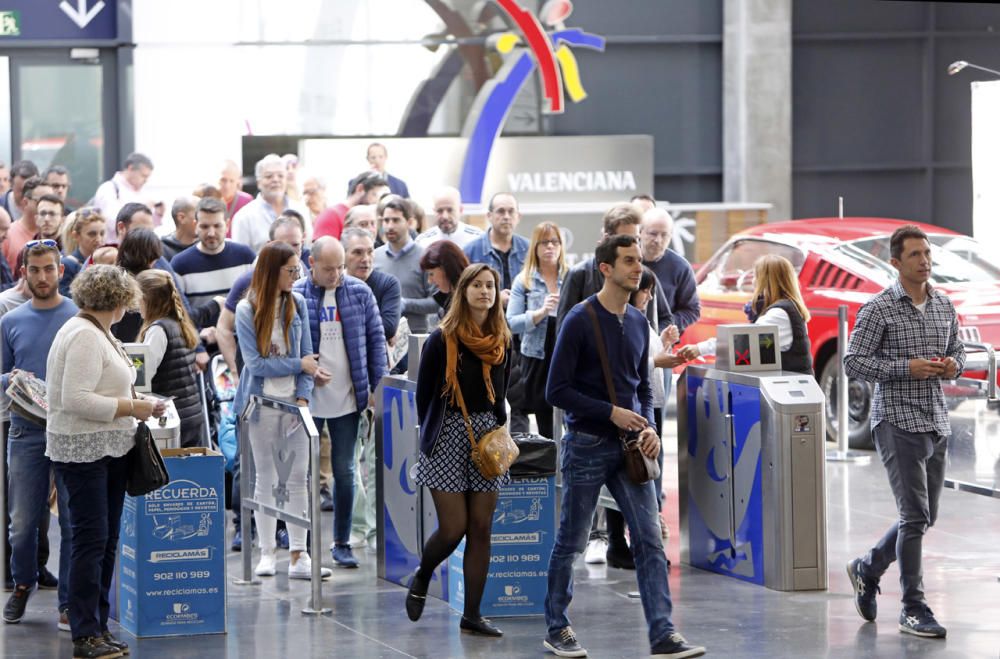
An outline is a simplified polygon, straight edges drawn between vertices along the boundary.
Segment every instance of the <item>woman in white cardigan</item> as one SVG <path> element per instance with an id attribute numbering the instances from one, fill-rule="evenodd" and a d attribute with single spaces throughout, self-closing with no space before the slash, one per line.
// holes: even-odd
<path id="1" fill-rule="evenodd" d="M 56 475 L 66 487 L 71 521 L 72 547 L 69 584 L 69 618 L 74 644 L 74 657 L 100 658 L 120 656 L 128 647 L 108 632 L 109 597 L 126 486 L 126 455 L 133 446 L 136 420 L 162 415 L 166 404 L 132 396 L 135 369 L 119 343 L 110 335 L 110 326 L 121 319 L 127 308 L 137 308 L 139 290 L 133 278 L 120 267 L 94 264 L 79 274 L 72 283 L 72 296 L 81 313 L 67 322 L 56 335 L 47 358 L 47 390 L 48 408 L 46 454 L 53 462 Z"/>

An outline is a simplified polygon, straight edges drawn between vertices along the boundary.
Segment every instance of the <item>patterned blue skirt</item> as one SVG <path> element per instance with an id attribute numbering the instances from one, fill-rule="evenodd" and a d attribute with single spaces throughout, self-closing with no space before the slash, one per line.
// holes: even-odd
<path id="1" fill-rule="evenodd" d="M 464 492 L 468 491 L 487 492 L 498 491 L 511 480 L 509 472 L 494 479 L 485 479 L 471 460 L 471 445 L 463 418 L 459 411 L 448 408 L 431 456 L 421 453 L 417 468 L 416 481 L 427 488 L 448 492 Z M 498 425 L 495 416 L 492 412 L 470 413 L 470 421 L 477 441 L 487 432 Z"/>

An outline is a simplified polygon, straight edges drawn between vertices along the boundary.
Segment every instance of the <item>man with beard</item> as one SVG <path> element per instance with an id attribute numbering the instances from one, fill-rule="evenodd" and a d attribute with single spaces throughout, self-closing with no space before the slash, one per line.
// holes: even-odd
<path id="1" fill-rule="evenodd" d="M 433 197 L 433 209 L 436 219 L 436 226 L 418 236 L 417 241 L 418 245 L 425 248 L 432 243 L 443 239 L 456 243 L 460 248 L 464 248 L 471 243 L 482 236 L 483 231 L 462 221 L 464 209 L 462 203 L 460 191 L 453 187 L 443 187 Z"/>
<path id="2" fill-rule="evenodd" d="M 17 474 L 16 482 L 9 484 L 8 503 L 11 516 L 10 533 L 12 575 L 15 587 L 3 611 L 5 623 L 17 623 L 22 619 L 29 596 L 36 586 L 54 587 L 39 554 L 39 536 L 48 532 L 48 501 L 52 464 L 46 456 L 46 436 L 44 428 L 21 416 L 12 409 L 10 431 L 8 439 L 9 473 Z M 59 293 L 58 283 L 63 271 L 57 244 L 48 239 L 31 241 L 25 245 L 21 273 L 31 294 L 31 301 L 7 313 L 0 324 L 0 344 L 2 348 L 2 372 L 0 386 L 7 390 L 10 375 L 19 371 L 31 373 L 44 381 L 49 347 L 58 331 L 78 310 L 74 303 Z M 61 488 L 58 493 L 59 521 L 61 532 L 58 605 L 61 625 L 68 607 L 68 572 L 70 552 L 70 533 L 66 494 Z"/>
<path id="3" fill-rule="evenodd" d="M 674 629 L 666 561 L 657 520 L 656 498 L 652 482 L 637 484 L 630 479 L 625 468 L 622 438 L 633 437 L 644 456 L 655 458 L 660 449 L 660 439 L 655 430 L 648 363 L 649 323 L 640 311 L 629 304 L 630 295 L 638 289 L 644 268 L 638 238 L 632 235 L 614 235 L 598 244 L 594 257 L 604 281 L 601 290 L 573 307 L 560 325 L 546 388 L 547 402 L 565 411 L 567 434 L 563 437 L 561 518 L 549 564 L 545 614 L 548 631 L 543 647 L 562 657 L 587 657 L 573 632 L 567 612 L 573 595 L 573 562 L 583 552 L 601 488 L 606 485 L 625 517 L 631 532 L 640 596 L 647 623 L 651 654 L 680 658 L 704 655 L 705 648 L 691 645 Z"/>
<path id="4" fill-rule="evenodd" d="M 255 171 L 259 192 L 256 198 L 236 213 L 232 220 L 232 240 L 248 245 L 256 254 L 268 240 L 270 225 L 286 210 L 290 208 L 305 216 L 308 212 L 304 207 L 289 199 L 286 193 L 287 181 L 286 165 L 280 156 L 272 153 L 267 155 L 256 164 Z M 308 223 L 305 229 L 307 243 L 311 239 L 311 232 Z"/>
<path id="5" fill-rule="evenodd" d="M 411 333 L 425 333 L 429 331 L 428 315 L 436 313 L 438 305 L 432 296 L 435 291 L 420 267 L 420 261 L 425 250 L 411 239 L 408 224 L 412 211 L 410 203 L 400 197 L 396 197 L 391 201 L 386 203 L 383 211 L 381 227 L 386 243 L 374 251 L 374 265 L 377 270 L 394 276 L 400 284 L 402 299 L 402 314 L 406 319 Z"/>

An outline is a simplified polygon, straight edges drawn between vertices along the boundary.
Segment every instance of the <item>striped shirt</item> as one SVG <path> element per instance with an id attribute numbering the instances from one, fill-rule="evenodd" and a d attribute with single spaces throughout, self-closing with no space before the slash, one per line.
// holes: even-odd
<path id="1" fill-rule="evenodd" d="M 199 249 L 198 243 L 177 254 L 170 263 L 181 280 L 182 291 L 188 298 L 192 306 L 197 307 L 217 295 L 226 296 L 233 284 L 240 275 L 252 268 L 256 256 L 252 249 L 243 244 L 227 240 L 223 251 L 217 254 L 206 254 Z"/>
<path id="2" fill-rule="evenodd" d="M 909 373 L 909 360 L 952 357 L 958 363 L 958 373 L 963 371 L 966 356 L 963 343 L 958 339 L 958 321 L 956 312 L 950 299 L 929 285 L 925 308 L 921 313 L 898 280 L 860 308 L 844 359 L 848 376 L 876 383 L 871 413 L 871 428 L 875 427 L 884 420 L 909 433 L 932 432 L 947 436 L 951 431 L 941 378 L 916 379 Z"/>

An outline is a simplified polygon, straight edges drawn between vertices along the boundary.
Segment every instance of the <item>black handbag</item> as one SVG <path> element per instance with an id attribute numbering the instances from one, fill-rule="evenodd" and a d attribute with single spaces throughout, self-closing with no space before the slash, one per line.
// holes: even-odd
<path id="1" fill-rule="evenodd" d="M 135 445 L 126 456 L 127 462 L 127 473 L 126 492 L 131 496 L 141 496 L 154 491 L 168 484 L 171 480 L 165 464 L 149 428 L 145 422 L 139 421 L 135 433 Z"/>
<path id="2" fill-rule="evenodd" d="M 619 431 L 619 438 L 622 444 L 624 453 L 624 466 L 631 481 L 640 485 L 660 477 L 659 464 L 655 458 L 651 458 L 642 452 L 639 446 L 638 433 L 630 433 L 626 431 Z M 586 310 L 591 319 L 596 337 L 598 352 L 611 405 L 617 405 L 617 400 L 610 369 L 608 356 L 596 312 L 590 303 L 585 303 Z"/>
<path id="3" fill-rule="evenodd" d="M 139 421 L 135 430 L 134 439 L 135 444 L 126 455 L 127 469 L 126 492 L 132 496 L 141 496 L 154 491 L 168 484 L 170 480 L 165 464 L 149 428 L 144 421 Z M 80 312 L 79 317 L 84 318 L 99 328 L 120 355 L 132 366 L 132 362 L 123 348 L 92 315 Z M 138 398 L 133 386 L 131 393 L 133 399 Z"/>

